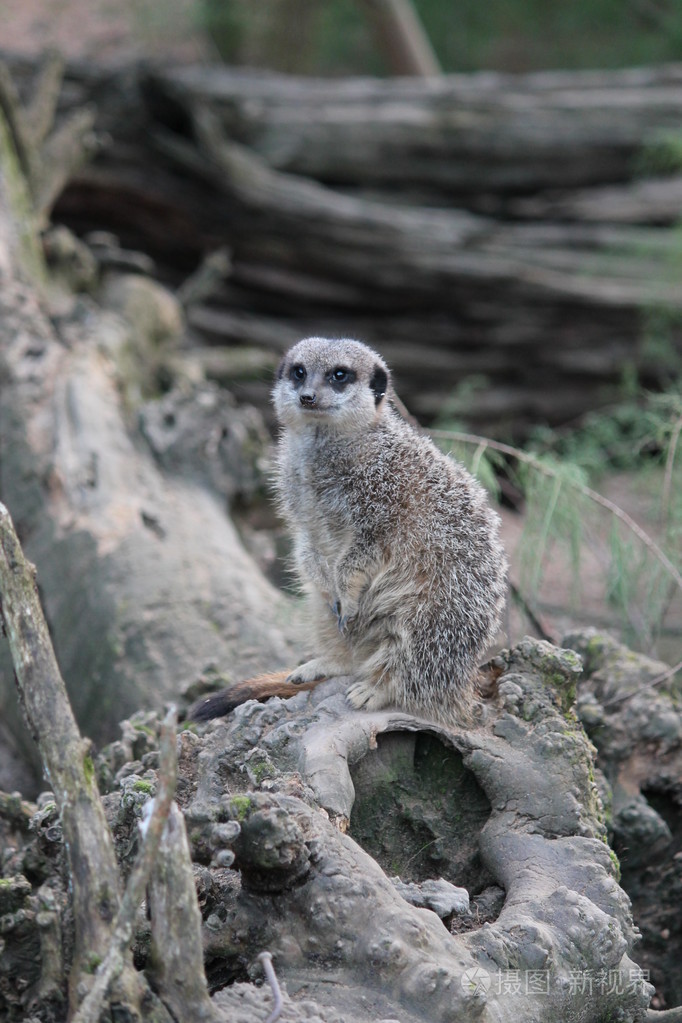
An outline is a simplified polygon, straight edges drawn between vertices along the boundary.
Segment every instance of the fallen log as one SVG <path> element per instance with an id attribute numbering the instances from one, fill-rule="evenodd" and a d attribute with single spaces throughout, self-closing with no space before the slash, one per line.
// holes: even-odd
<path id="1" fill-rule="evenodd" d="M 159 120 L 192 116 L 199 108 L 216 114 L 225 136 L 254 150 L 273 168 L 337 185 L 397 189 L 433 196 L 440 194 L 468 203 L 485 195 L 499 197 L 633 180 L 637 173 L 637 158 L 644 146 L 678 130 L 682 97 L 682 66 L 602 72 L 543 72 L 521 76 L 488 72 L 425 79 L 313 79 L 199 66 L 153 72 L 146 81 L 146 98 Z"/>
<path id="2" fill-rule="evenodd" d="M 674 311 L 682 307 L 674 260 L 677 237 L 674 230 L 561 224 L 506 224 L 464 212 L 404 207 L 346 196 L 315 182 L 273 171 L 251 152 L 224 139 L 214 118 L 198 111 L 195 127 L 200 152 L 165 134 L 157 136 L 163 150 L 225 194 L 234 210 L 231 228 L 233 272 L 226 290 L 217 292 L 213 303 L 231 305 L 229 295 L 239 288 L 252 296 L 251 309 L 275 303 L 283 316 L 318 288 L 335 307 L 334 316 L 311 311 L 294 313 L 303 333 L 320 333 L 328 321 L 333 335 L 363 336 L 391 355 L 393 344 L 404 339 L 419 346 L 420 358 L 409 358 L 409 372 L 395 375 L 399 392 L 415 413 L 428 416 L 444 406 L 466 371 L 486 376 L 488 400 L 467 410 L 472 418 L 497 425 L 526 418 L 569 419 L 590 401 L 596 405 L 615 381 L 614 367 L 629 364 L 646 379 L 663 381 L 671 370 L 641 344 L 643 310 L 657 305 Z M 441 383 L 436 393 L 423 397 L 419 378 Z M 273 323 L 273 344 L 281 350 L 292 329 L 279 332 Z M 243 329 L 254 331 L 257 321 L 252 317 Z M 542 403 L 548 389 L 554 391 L 551 403 Z"/>
<path id="3" fill-rule="evenodd" d="M 397 364 L 397 388 L 415 414 L 428 420 L 450 406 L 479 430 L 521 432 L 532 422 L 562 423 L 617 397 L 624 368 L 650 386 L 664 386 L 674 379 L 680 351 L 677 218 L 682 194 L 670 160 L 682 102 L 682 71 L 675 67 L 614 72 L 452 76 L 434 81 L 323 81 L 213 68 L 162 69 L 137 77 L 129 70 L 105 79 L 93 69 L 72 68 L 62 112 L 96 96 L 100 104 L 99 124 L 112 138 L 108 149 L 72 182 L 57 212 L 81 232 L 106 225 L 159 261 L 159 275 L 178 282 L 208 250 L 228 247 L 232 271 L 210 300 L 190 307 L 199 344 L 259 345 L 274 358 L 295 337 L 319 333 L 362 337 Z M 264 402 L 268 388 L 262 375 L 240 373 L 235 391 L 246 400 Z M 648 343 L 650 310 L 666 310 L 666 336 Z M 206 373 L 225 382 L 225 368 L 203 357 Z M 408 350 L 419 351 L 418 365 L 401 372 L 400 364 Z M 476 400 L 466 399 L 468 376 L 478 377 Z"/>

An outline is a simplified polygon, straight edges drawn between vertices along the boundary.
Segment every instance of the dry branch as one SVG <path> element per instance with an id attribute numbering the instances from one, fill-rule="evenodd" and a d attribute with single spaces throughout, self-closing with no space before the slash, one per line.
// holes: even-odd
<path id="1" fill-rule="evenodd" d="M 179 689 L 208 663 L 217 663 L 240 675 L 292 662 L 290 643 L 278 625 L 288 613 L 287 601 L 265 580 L 241 544 L 215 480 L 248 465 L 244 445 L 249 444 L 249 457 L 263 448 L 265 430 L 256 412 L 248 420 L 222 402 L 211 415 L 201 397 L 185 394 L 183 412 L 203 435 L 184 472 L 164 471 L 131 426 L 132 399 L 142 391 L 147 369 L 142 356 L 159 350 L 157 341 L 145 339 L 142 315 L 134 326 L 90 304 L 86 326 L 74 303 L 71 316 L 62 309 L 58 332 L 32 285 L 18 274 L 19 216 L 6 192 L 7 177 L 0 176 L 0 266 L 7 269 L 0 282 L 0 373 L 2 377 L 0 491 L 26 544 L 26 554 L 38 565 L 45 594 L 45 608 L 77 719 L 96 742 L 112 738 L 120 718 L 142 706 L 177 697 Z M 9 674 L 0 673 L 3 724 L 29 757 L 33 748 L 20 726 Z M 150 315 L 175 309 L 174 297 L 138 275 L 135 294 Z M 163 442 L 172 434 L 173 415 L 158 426 Z M 122 398 L 122 381 L 127 388 L 128 404 Z M 207 452 L 207 436 L 215 443 Z"/>
<path id="2" fill-rule="evenodd" d="M 223 1018 L 213 1006 L 209 998 L 203 959 L 202 921 L 198 906 L 190 851 L 183 815 L 174 803 L 170 809 L 169 818 L 160 843 L 149 887 L 149 904 L 152 920 L 152 942 L 150 972 L 174 1019 L 212 1022 Z"/>
<path id="3" fill-rule="evenodd" d="M 36 586 L 35 571 L 25 558 L 6 508 L 0 504 L 0 587 L 2 619 L 12 655 L 17 685 L 26 718 L 40 750 L 44 768 L 59 809 L 69 866 L 74 920 L 75 942 L 69 977 L 69 1002 L 73 1013 L 92 981 L 93 970 L 106 955 L 112 938 L 112 922 L 120 904 L 119 878 L 112 838 L 99 795 L 88 743 L 81 739 L 55 657 Z M 168 1023 L 169 1018 L 133 967 L 130 951 L 124 951 L 117 967 L 114 1001 L 137 1013 L 146 994 L 149 1023 Z"/>
<path id="4" fill-rule="evenodd" d="M 134 867 L 128 879 L 118 912 L 112 928 L 106 955 L 103 962 L 98 966 L 93 985 L 74 1017 L 72 1023 L 98 1023 L 105 999 L 112 983 L 124 969 L 128 958 L 136 912 L 144 898 L 145 888 L 153 870 L 157 869 L 157 860 L 164 830 L 167 826 L 177 780 L 177 759 L 175 745 L 175 709 L 171 708 L 161 726 L 160 735 L 160 756 L 157 791 L 144 823 L 142 847 Z"/>
<path id="5" fill-rule="evenodd" d="M 55 129 L 55 119 L 65 64 L 57 54 L 51 53 L 36 74 L 30 99 L 23 104 L 6 63 L 0 62 L 0 111 L 6 119 L 40 226 L 46 226 L 52 206 L 75 171 L 91 158 L 95 145 L 92 129 L 96 120 L 93 106 L 86 105 L 71 114 Z"/>
<path id="6" fill-rule="evenodd" d="M 95 957 L 104 957 L 111 935 L 111 922 L 119 904 L 119 879 L 111 837 L 99 797 L 88 743 L 82 739 L 71 710 L 63 681 L 57 664 L 37 591 L 34 568 L 25 559 L 7 509 L 0 504 L 0 587 L 2 617 L 13 659 L 17 686 L 29 726 L 39 747 L 45 771 L 59 807 L 67 846 L 72 877 L 79 879 L 73 890 L 76 941 L 72 973 L 71 1002 L 76 1005 L 76 987 Z"/>

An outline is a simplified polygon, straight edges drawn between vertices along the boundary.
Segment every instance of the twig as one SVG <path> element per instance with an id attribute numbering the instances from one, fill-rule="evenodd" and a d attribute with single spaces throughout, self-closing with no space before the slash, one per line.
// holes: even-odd
<path id="1" fill-rule="evenodd" d="M 176 731 L 176 709 L 172 705 L 161 726 L 160 735 L 160 758 L 157 791 L 152 803 L 151 813 L 143 825 L 144 840 L 139 856 L 129 877 L 118 914 L 114 924 L 110 947 L 103 961 L 98 968 L 93 985 L 71 1023 L 97 1023 L 110 984 L 120 972 L 124 964 L 124 956 L 131 940 L 136 913 L 144 898 L 145 886 L 155 863 L 174 794 L 177 780 Z"/>
<path id="2" fill-rule="evenodd" d="M 227 247 L 221 247 L 211 252 L 204 258 L 199 266 L 190 276 L 185 279 L 176 292 L 176 298 L 185 309 L 206 299 L 212 297 L 220 284 L 229 276 L 232 266 L 230 253 Z"/>
<path id="3" fill-rule="evenodd" d="M 535 583 L 537 584 L 541 578 L 542 570 L 542 564 L 550 535 L 552 522 L 561 491 L 562 479 L 556 476 L 549 501 L 546 508 L 539 536 L 537 537 L 535 549 L 536 557 L 537 570 L 534 576 Z"/>
<path id="4" fill-rule="evenodd" d="M 667 454 L 661 500 L 661 517 L 663 524 L 667 524 L 670 516 L 670 498 L 672 486 L 672 477 L 677 447 L 682 429 L 682 414 L 677 420 L 671 432 L 671 436 Z"/>
<path id="5" fill-rule="evenodd" d="M 24 105 L 22 115 L 22 132 L 27 143 L 36 153 L 54 126 L 57 108 L 65 67 L 65 60 L 57 50 L 47 52 L 32 82 L 31 96 Z"/>
<path id="6" fill-rule="evenodd" d="M 425 432 L 424 429 L 415 417 L 409 411 L 406 406 L 395 391 L 393 389 L 391 396 L 391 401 L 403 419 L 419 432 Z"/>
<path id="7" fill-rule="evenodd" d="M 258 961 L 262 964 L 264 972 L 269 983 L 273 995 L 274 1005 L 272 1010 L 265 1023 L 275 1023 L 280 1017 L 283 1006 L 283 1000 L 281 990 L 273 966 L 271 953 L 267 951 L 263 951 L 257 957 Z"/>
<path id="8" fill-rule="evenodd" d="M 21 114 L 21 103 L 17 89 L 7 66 L 3 60 L 0 64 L 0 111 L 4 116 L 10 131 L 18 161 L 29 188 L 31 187 L 34 164 L 31 157 L 31 148 L 27 141 Z"/>
<path id="9" fill-rule="evenodd" d="M 67 182 L 77 169 L 94 155 L 95 143 L 93 132 L 95 121 L 94 107 L 83 107 L 77 110 L 56 128 L 54 124 L 64 67 L 63 59 L 55 53 L 48 55 L 36 79 L 32 99 L 26 104 L 22 103 L 7 66 L 0 61 L 0 109 L 4 114 L 10 130 L 15 150 L 32 200 L 34 210 L 42 224 L 47 223 L 51 208 Z"/>

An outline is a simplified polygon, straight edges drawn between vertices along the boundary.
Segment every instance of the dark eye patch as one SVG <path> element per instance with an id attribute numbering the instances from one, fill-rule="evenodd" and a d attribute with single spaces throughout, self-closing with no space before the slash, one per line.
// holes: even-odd
<path id="1" fill-rule="evenodd" d="M 370 388 L 374 394 L 375 400 L 375 405 L 378 405 L 385 396 L 388 385 L 388 376 L 386 372 L 380 365 L 376 365 L 370 383 Z"/>
<path id="2" fill-rule="evenodd" d="M 331 386 L 336 390 L 341 390 L 356 380 L 356 373 L 353 371 L 343 366 L 338 366 L 329 373 L 327 378 Z"/>
<path id="3" fill-rule="evenodd" d="M 289 370 L 289 378 L 293 383 L 299 384 L 306 380 L 307 374 L 304 366 L 300 364 L 293 364 Z"/>

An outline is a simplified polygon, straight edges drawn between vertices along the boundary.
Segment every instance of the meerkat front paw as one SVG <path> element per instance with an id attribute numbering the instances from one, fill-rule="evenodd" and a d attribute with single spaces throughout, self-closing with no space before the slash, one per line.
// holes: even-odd
<path id="1" fill-rule="evenodd" d="M 319 658 L 313 659 L 301 665 L 296 669 L 287 677 L 286 681 L 296 685 L 310 682 L 319 681 L 341 675 L 346 674 L 348 670 Z"/>
<path id="2" fill-rule="evenodd" d="M 385 688 L 380 684 L 373 684 L 366 680 L 358 680 L 351 684 L 346 691 L 346 695 L 353 708 L 370 711 L 381 709 L 391 703 Z"/>

